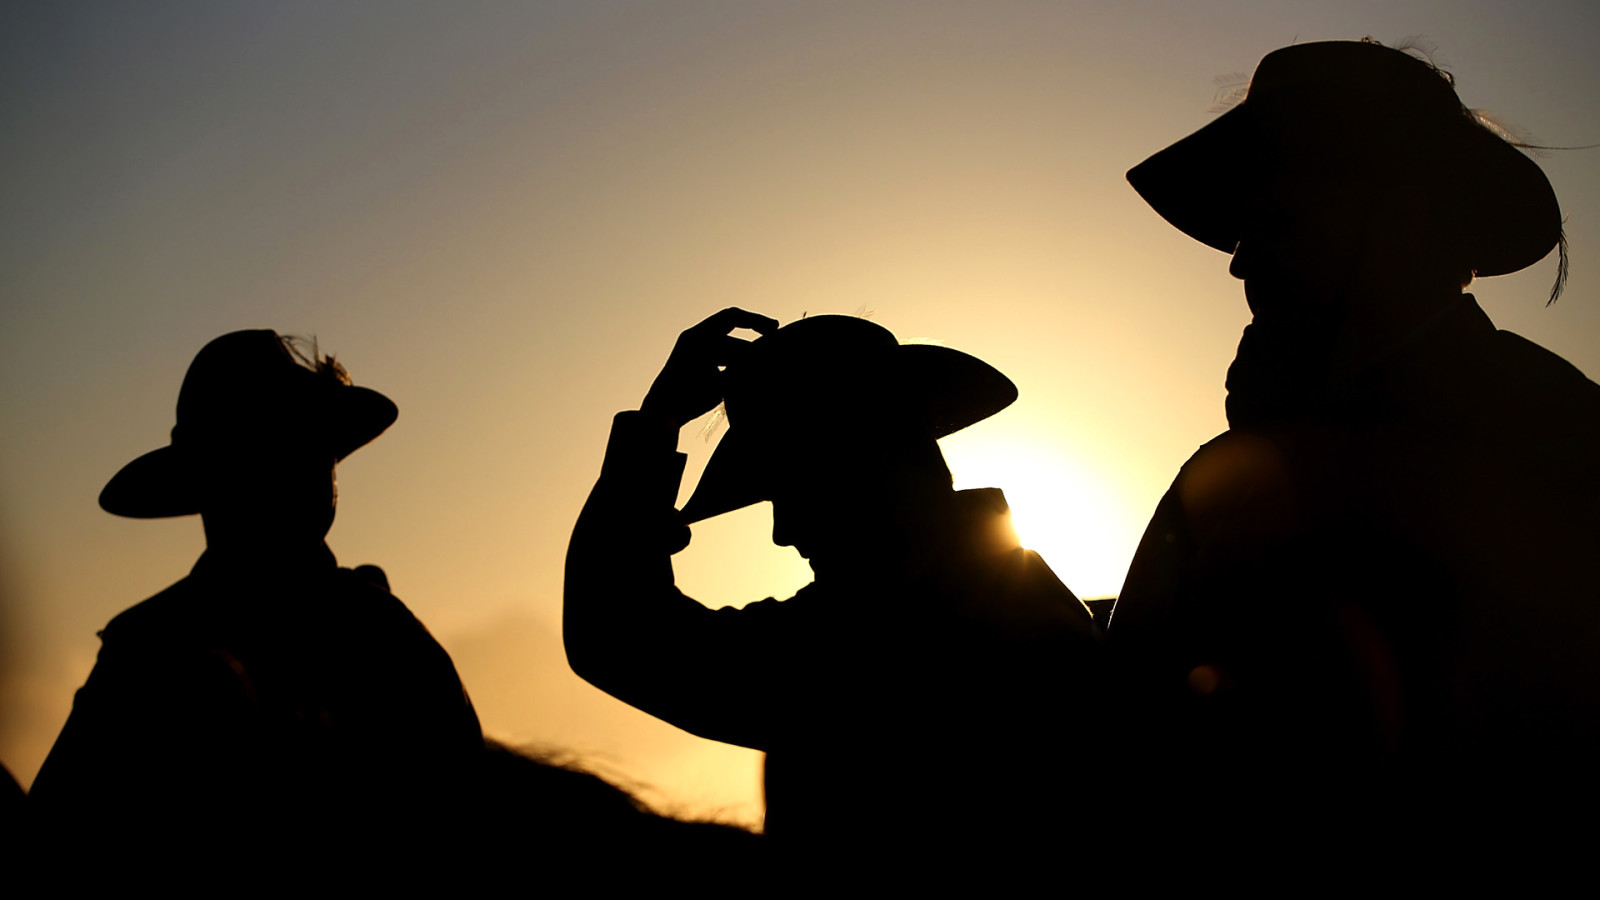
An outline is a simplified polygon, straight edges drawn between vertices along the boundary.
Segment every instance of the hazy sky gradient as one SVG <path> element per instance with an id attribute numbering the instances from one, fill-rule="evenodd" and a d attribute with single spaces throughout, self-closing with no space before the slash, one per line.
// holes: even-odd
<path id="1" fill-rule="evenodd" d="M 1224 256 L 1184 237 L 1147 209 L 1122 178 L 1129 166 L 1210 120 L 1215 77 L 1249 72 L 1264 53 L 1297 40 L 1425 37 L 1456 76 L 1462 98 L 1551 146 L 1600 143 L 1600 7 L 1581 2 L 624 3 L 12 3 L 0 17 L 0 610 L 6 643 L 0 692 L 0 760 L 29 783 L 99 647 L 94 633 L 114 614 L 184 575 L 204 544 L 197 518 L 138 523 L 101 513 L 95 495 L 122 463 L 165 443 L 183 370 L 210 337 L 253 326 L 312 336 L 402 409 L 395 428 L 340 466 L 341 510 L 329 542 L 344 564 L 383 564 L 398 594 L 451 650 L 492 736 L 577 748 L 655 786 L 666 803 L 755 815 L 756 755 L 694 739 L 621 706 L 572 678 L 559 652 L 560 565 L 569 528 L 597 470 L 611 413 L 636 405 L 679 331 L 722 306 L 741 305 L 788 321 L 805 313 L 866 311 L 903 338 L 935 338 L 994 363 L 1022 389 L 1013 409 L 944 442 L 959 483 L 1006 487 L 1024 536 L 1081 595 L 1115 593 L 1148 513 L 1187 454 L 1224 427 L 1222 378 L 1248 314 Z M 1473 288 L 1492 319 L 1600 373 L 1600 149 L 1539 156 L 1567 213 L 1573 265 L 1567 296 L 1545 309 L 1554 260 Z M 771 547 L 765 507 L 702 524 L 679 563 L 680 587 L 714 606 L 787 595 L 810 577 L 793 551 Z M 685 434 L 691 481 L 714 444 Z"/>

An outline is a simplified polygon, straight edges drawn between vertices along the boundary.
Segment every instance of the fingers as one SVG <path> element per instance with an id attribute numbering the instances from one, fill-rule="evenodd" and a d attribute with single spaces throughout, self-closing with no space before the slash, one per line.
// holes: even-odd
<path id="1" fill-rule="evenodd" d="M 669 360 L 669 365 L 686 365 L 695 366 L 710 364 L 719 367 L 727 365 L 746 350 L 752 342 L 746 339 L 732 336 L 730 332 L 741 327 L 766 335 L 780 327 L 776 319 L 731 306 L 716 313 L 680 334 Z"/>
<path id="2" fill-rule="evenodd" d="M 753 341 L 731 335 L 732 330 L 744 328 L 766 335 L 780 326 L 776 319 L 731 306 L 716 313 L 681 333 L 663 369 L 647 394 L 645 403 L 655 410 L 665 409 L 680 423 L 709 409 L 721 399 L 720 375 L 723 369 L 748 352 Z"/>
<path id="3" fill-rule="evenodd" d="M 712 334 L 726 334 L 737 328 L 746 328 L 764 335 L 779 328 L 778 320 L 769 317 L 735 307 L 730 307 L 717 312 L 689 330 L 697 335 Z"/>

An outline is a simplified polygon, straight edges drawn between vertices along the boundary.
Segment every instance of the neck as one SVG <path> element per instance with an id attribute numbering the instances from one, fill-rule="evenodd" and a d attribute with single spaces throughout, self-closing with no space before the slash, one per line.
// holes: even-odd
<path id="1" fill-rule="evenodd" d="M 1332 346 L 1329 363 L 1331 371 L 1339 376 L 1361 372 L 1383 364 L 1402 352 L 1462 299 L 1462 289 L 1447 278 L 1431 279 L 1412 278 L 1388 280 L 1350 297 L 1339 333 Z"/>
<path id="2" fill-rule="evenodd" d="M 1228 374 L 1227 412 L 1231 428 L 1248 427 L 1320 414 L 1341 386 L 1353 378 L 1390 364 L 1461 302 L 1462 291 L 1447 279 L 1412 277 L 1354 280 L 1334 314 L 1322 321 L 1255 321 L 1247 328 Z"/>
<path id="3" fill-rule="evenodd" d="M 319 542 L 313 545 L 288 548 L 277 548 L 254 545 L 249 546 L 209 545 L 191 573 L 203 578 L 223 578 L 260 587 L 277 584 L 314 580 L 337 569 L 337 560 L 325 544 Z"/>
<path id="4" fill-rule="evenodd" d="M 325 541 L 326 529 L 285 527 L 291 524 L 213 516 L 202 513 L 208 554 L 231 559 L 264 561 L 318 559 L 328 553 Z"/>
<path id="5" fill-rule="evenodd" d="M 854 526 L 848 540 L 834 544 L 834 552 L 811 561 L 819 577 L 859 577 L 871 573 L 892 574 L 897 577 L 926 568 L 930 564 L 961 550 L 956 522 L 958 518 L 956 494 L 948 484 L 940 484 L 898 497 L 895 502 L 876 508 L 860 508 L 852 512 Z"/>

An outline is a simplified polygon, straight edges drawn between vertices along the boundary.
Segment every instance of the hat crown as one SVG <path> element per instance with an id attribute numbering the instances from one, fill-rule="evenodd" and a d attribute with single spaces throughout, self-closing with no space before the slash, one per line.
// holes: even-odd
<path id="1" fill-rule="evenodd" d="M 1454 89 L 1453 80 L 1431 64 L 1407 52 L 1370 41 L 1329 41 L 1295 45 L 1271 52 L 1261 60 L 1252 78 L 1245 101 L 1260 104 L 1288 103 L 1295 106 L 1315 108 L 1329 103 L 1358 102 L 1370 108 L 1402 109 L 1409 118 L 1419 115 L 1454 117 L 1465 117 L 1465 111 Z"/>
<path id="2" fill-rule="evenodd" d="M 196 356 L 185 375 L 177 400 L 175 441 L 213 440 L 285 426 L 285 417 L 299 410 L 305 415 L 307 405 L 317 405 L 316 375 L 294 360 L 279 334 L 268 329 L 232 332 L 208 342 Z"/>
<path id="3" fill-rule="evenodd" d="M 894 354 L 900 345 L 890 330 L 862 318 L 839 315 L 823 315 L 800 319 L 754 341 L 744 357 L 728 368 L 727 406 L 731 424 L 753 410 L 771 411 L 773 406 L 792 408 L 860 401 L 894 391 L 898 373 Z"/>

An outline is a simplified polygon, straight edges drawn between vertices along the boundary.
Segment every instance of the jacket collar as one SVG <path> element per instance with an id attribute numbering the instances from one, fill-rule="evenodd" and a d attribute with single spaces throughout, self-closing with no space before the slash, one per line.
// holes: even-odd
<path id="1" fill-rule="evenodd" d="M 208 548 L 201 556 L 191 571 L 191 577 L 206 579 L 246 579 L 253 582 L 268 581 L 291 581 L 308 577 L 323 576 L 338 569 L 337 559 L 324 541 L 295 554 L 273 555 L 251 552 L 223 552 Z"/>

